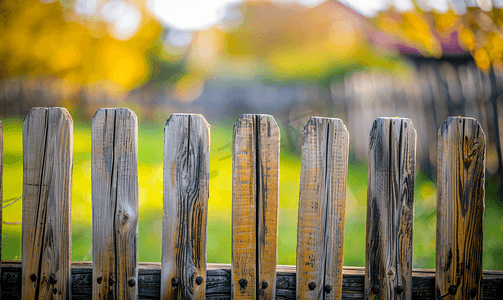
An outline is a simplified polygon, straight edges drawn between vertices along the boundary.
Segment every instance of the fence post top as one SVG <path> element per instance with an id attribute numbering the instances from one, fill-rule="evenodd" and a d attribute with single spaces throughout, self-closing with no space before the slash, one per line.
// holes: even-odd
<path id="1" fill-rule="evenodd" d="M 134 119 L 135 123 L 137 123 L 137 117 L 133 110 L 126 108 L 120 107 L 122 108 L 99 108 L 96 112 L 92 119 L 91 124 L 94 124 L 96 119 L 100 116 L 106 113 L 106 111 L 115 111 L 129 115 L 130 117 Z"/>
<path id="2" fill-rule="evenodd" d="M 66 108 L 62 107 L 34 107 L 30 109 L 30 110 L 23 120 L 23 124 L 26 123 L 27 118 L 32 115 L 40 111 L 41 112 L 53 112 L 51 111 L 57 112 L 55 111 L 60 112 L 63 116 L 63 118 L 67 120 L 71 123 L 73 123 L 73 120 L 70 114 Z"/>
<path id="3" fill-rule="evenodd" d="M 165 127 L 169 126 L 169 123 L 177 118 L 188 118 L 192 117 L 200 119 L 205 124 L 207 128 L 210 128 L 211 127 L 205 118 L 204 115 L 200 114 L 182 113 L 172 113 L 170 117 L 167 120 L 165 124 Z"/>

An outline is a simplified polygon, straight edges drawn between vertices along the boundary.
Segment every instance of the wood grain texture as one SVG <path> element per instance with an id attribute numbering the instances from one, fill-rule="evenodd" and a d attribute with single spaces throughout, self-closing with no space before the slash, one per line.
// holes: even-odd
<path id="1" fill-rule="evenodd" d="M 22 223 L 22 299 L 71 299 L 70 283 L 71 215 L 71 189 L 73 154 L 73 121 L 67 110 L 63 108 L 32 108 L 23 122 L 23 196 Z"/>
<path id="2" fill-rule="evenodd" d="M 206 242 L 208 205 L 209 187 L 209 163 L 210 131 L 209 125 L 202 115 L 174 114 L 166 121 L 164 147 L 164 199 L 161 294 L 163 299 L 205 299 Z M 179 284 L 174 284 L 172 280 L 179 280 Z"/>
<path id="3" fill-rule="evenodd" d="M 206 299 L 231 299 L 231 266 L 227 264 L 216 264 L 208 263 L 206 273 Z M 139 278 L 138 299 L 160 299 L 161 263 L 140 263 L 138 272 Z M 72 262 L 72 299 L 79 300 L 92 300 L 92 262 Z M 3 275 L 0 281 L 1 287 L 1 293 L 4 299 L 21 299 L 21 261 L 5 261 L 2 270 Z M 342 299 L 363 299 L 365 269 L 361 267 L 343 267 Z M 412 299 L 416 300 L 430 300 L 434 298 L 435 282 L 435 270 L 413 269 L 413 276 Z M 295 293 L 296 287 L 296 271 L 295 266 L 277 266 L 276 299 L 296 299 Z M 503 271 L 487 271 L 483 272 L 483 300 L 500 300 L 503 292 Z"/>
<path id="4" fill-rule="evenodd" d="M 437 208 L 436 265 L 436 298 L 439 299 L 444 296 L 449 295 L 444 299 L 482 299 L 482 240 L 485 202 L 485 173 L 486 145 L 485 135 L 480 125 L 475 119 L 467 118 L 450 117 L 442 124 L 438 134 Z"/>
<path id="5" fill-rule="evenodd" d="M 242 115 L 234 125 L 233 146 L 233 196 L 232 237 L 232 298 L 237 299 L 275 299 L 277 235 L 279 170 L 279 144 L 280 136 L 279 129 L 273 117 L 268 115 Z"/>
<path id="6" fill-rule="evenodd" d="M 125 107 L 115 109 L 98 109 L 92 121 L 92 201 L 93 223 L 93 299 L 136 299 L 138 292 L 138 248 L 137 244 L 138 226 L 138 170 L 137 119 L 135 113 Z"/>
<path id="7" fill-rule="evenodd" d="M 299 201 L 297 252 L 297 274 L 296 289 L 297 299 L 342 299 L 342 280 L 344 229 L 344 216 L 346 200 L 346 185 L 348 161 L 349 135 L 345 126 L 340 119 L 311 117 L 303 131 Z"/>
<path id="8" fill-rule="evenodd" d="M 410 119 L 398 118 L 379 118 L 375 120 L 370 134 L 369 157 L 369 175 L 367 209 L 366 249 L 365 278 L 365 299 L 412 299 L 412 251 L 413 229 L 415 154 L 416 132 Z"/>

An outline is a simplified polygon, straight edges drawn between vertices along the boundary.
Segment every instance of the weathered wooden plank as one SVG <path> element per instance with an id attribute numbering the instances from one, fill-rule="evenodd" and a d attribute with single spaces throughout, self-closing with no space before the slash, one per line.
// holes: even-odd
<path id="1" fill-rule="evenodd" d="M 413 230 L 415 153 L 416 132 L 410 119 L 398 118 L 379 118 L 375 120 L 370 134 L 369 157 L 369 181 L 368 185 L 366 245 L 365 294 L 365 299 L 412 299 L 412 252 Z"/>
<path id="2" fill-rule="evenodd" d="M 92 121 L 92 200 L 93 222 L 93 299 L 136 299 L 138 294 L 138 248 L 137 243 L 138 227 L 138 168 L 137 119 L 135 113 L 125 107 L 115 109 L 98 109 Z"/>
<path id="3" fill-rule="evenodd" d="M 70 281 L 71 245 L 70 223 L 72 166 L 73 162 L 73 121 L 66 108 L 32 108 L 23 122 L 23 170 L 22 251 L 22 295 L 23 299 L 71 299 Z"/>
<path id="4" fill-rule="evenodd" d="M 279 165 L 279 129 L 273 117 L 268 115 L 242 115 L 234 125 L 233 146 L 233 214 L 232 221 L 233 225 L 232 234 L 232 298 L 237 299 L 275 299 L 275 279 L 277 236 Z"/>
<path id="5" fill-rule="evenodd" d="M 210 138 L 209 125 L 202 115 L 174 114 L 166 121 L 164 147 L 164 204 L 163 227 L 161 299 L 205 299 L 205 294 L 206 247 L 206 240 L 209 186 L 209 154 Z"/>
<path id="6" fill-rule="evenodd" d="M 483 293 L 482 288 L 482 250 L 483 220 L 485 204 L 485 179 L 486 145 L 485 135 L 480 125 L 476 120 L 471 118 L 450 117 L 442 124 L 438 134 L 437 210 L 436 265 L 436 298 L 440 299 L 445 295 L 451 295 L 450 299 L 480 299 Z"/>
<path id="7" fill-rule="evenodd" d="M 344 233 L 344 217 L 346 198 L 346 184 L 348 160 L 349 135 L 344 124 L 340 119 L 312 117 L 305 126 L 303 133 L 300 186 L 297 252 L 297 298 L 302 299 L 341 299 L 342 285 L 343 251 Z"/>
<path id="8" fill-rule="evenodd" d="M 208 263 L 206 273 L 206 299 L 231 299 L 231 265 Z M 138 272 L 139 280 L 138 299 L 160 299 L 161 263 L 140 263 Z M 72 262 L 72 299 L 92 299 L 92 262 Z M 5 261 L 1 283 L 1 293 L 5 299 L 21 299 L 21 261 Z M 364 283 L 364 268 L 358 267 L 343 267 L 342 299 L 363 299 Z M 435 282 L 435 270 L 429 270 L 413 269 L 413 276 L 412 299 L 425 300 L 434 298 Z M 277 272 L 276 295 L 277 299 L 295 299 L 296 281 L 295 266 L 277 266 Z M 483 271 L 483 299 L 499 300 L 503 291 L 503 271 Z"/>

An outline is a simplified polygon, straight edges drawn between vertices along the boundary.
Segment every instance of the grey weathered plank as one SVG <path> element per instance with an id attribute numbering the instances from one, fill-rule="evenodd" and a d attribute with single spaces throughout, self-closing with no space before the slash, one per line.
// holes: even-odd
<path id="1" fill-rule="evenodd" d="M 476 120 L 471 118 L 450 117 L 442 124 L 438 134 L 437 208 L 436 266 L 436 299 L 448 294 L 456 294 L 447 299 L 466 299 L 470 298 L 479 299 L 482 295 L 482 245 L 483 224 L 485 201 L 485 172 L 486 144 L 485 135 L 480 125 Z"/>
<path id="2" fill-rule="evenodd" d="M 163 299 L 205 299 L 206 241 L 209 188 L 209 155 L 210 137 L 209 126 L 205 119 L 202 115 L 174 114 L 166 121 L 164 147 L 164 199 L 161 294 Z"/>
<path id="3" fill-rule="evenodd" d="M 412 252 L 413 230 L 415 153 L 416 132 L 410 119 L 398 118 L 379 118 L 375 120 L 370 134 L 369 157 L 369 175 L 367 209 L 367 224 L 365 276 L 365 298 L 380 299 L 412 299 Z"/>
<path id="4" fill-rule="evenodd" d="M 70 284 L 71 243 L 70 224 L 72 166 L 73 162 L 73 122 L 66 108 L 32 108 L 23 122 L 23 192 L 22 229 L 22 295 L 23 299 L 70 299 L 71 295 Z"/>
<path id="5" fill-rule="evenodd" d="M 303 130 L 298 225 L 297 258 L 297 296 L 301 299 L 341 299 L 342 285 L 343 250 L 344 236 L 344 216 L 346 200 L 346 185 L 349 143 L 349 135 L 344 124 L 340 119 L 311 117 Z"/>
<path id="6" fill-rule="evenodd" d="M 277 235 L 279 167 L 279 129 L 273 117 L 268 115 L 242 115 L 234 125 L 233 146 L 233 168 L 232 265 L 232 298 L 237 299 L 275 299 L 275 276 L 277 241 Z"/>
<path id="7" fill-rule="evenodd" d="M 137 243 L 138 227 L 138 168 L 137 119 L 135 113 L 125 107 L 115 109 L 98 109 L 92 121 L 92 201 L 93 223 L 93 299 L 136 299 L 138 292 L 138 248 Z"/>
<path id="8" fill-rule="evenodd" d="M 216 264 L 208 263 L 206 273 L 206 299 L 231 299 L 231 266 L 227 264 Z M 139 286 L 138 299 L 160 299 L 161 263 L 140 263 L 138 272 L 139 278 Z M 72 262 L 72 299 L 92 299 L 92 262 Z M 7 299 L 21 299 L 21 261 L 5 261 L 3 267 L 1 286 L 1 294 Z M 363 299 L 364 283 L 364 267 L 343 267 L 342 299 Z M 434 298 L 435 270 L 413 269 L 412 299 L 425 300 Z M 276 299 L 295 299 L 296 281 L 295 266 L 277 266 Z M 503 271 L 487 271 L 483 272 L 483 299 L 499 300 L 503 291 Z"/>

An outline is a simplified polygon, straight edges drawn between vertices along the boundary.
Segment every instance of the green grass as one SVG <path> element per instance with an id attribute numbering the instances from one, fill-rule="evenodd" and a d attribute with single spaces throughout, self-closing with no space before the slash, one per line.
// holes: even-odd
<path id="1" fill-rule="evenodd" d="M 162 227 L 163 124 L 139 124 L 139 261 L 160 261 L 161 255 Z M 233 120 L 219 120 L 211 123 L 210 188 L 207 247 L 207 262 L 231 263 L 232 154 L 231 149 Z M 91 132 L 90 123 L 74 122 L 74 154 L 72 208 L 72 261 L 91 260 L 92 227 L 91 200 Z M 278 264 L 295 264 L 296 258 L 297 221 L 300 169 L 300 157 L 282 148 L 280 167 L 280 207 L 278 231 Z M 349 163 L 345 228 L 344 265 L 351 266 L 364 266 L 365 248 L 365 230 L 367 182 L 367 162 L 351 159 Z M 414 267 L 427 268 L 435 268 L 436 193 L 435 184 L 428 179 L 418 170 L 415 185 L 415 214 L 413 256 Z M 499 180 L 491 179 L 487 185 L 483 261 L 484 269 L 503 269 L 503 212 L 500 201 L 493 195 L 499 184 Z M 4 204 L 22 193 L 22 119 L 8 119 L 3 121 L 5 133 L 4 142 Z M 3 243 L 2 260 L 21 259 L 21 225 L 3 225 Z M 21 222 L 22 202 L 18 202 L 4 209 L 4 220 L 8 222 Z"/>

